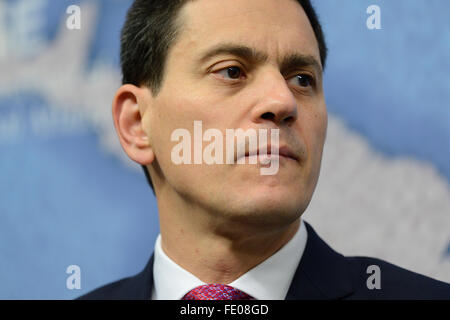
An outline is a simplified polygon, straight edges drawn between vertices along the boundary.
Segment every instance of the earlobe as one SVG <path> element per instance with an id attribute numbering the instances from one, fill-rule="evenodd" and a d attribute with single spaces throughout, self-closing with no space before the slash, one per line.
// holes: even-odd
<path id="1" fill-rule="evenodd" d="M 154 161 L 154 155 L 148 135 L 144 129 L 143 119 L 143 115 L 147 109 L 147 100 L 143 95 L 145 94 L 142 88 L 127 84 L 120 87 L 117 91 L 112 104 L 112 113 L 117 134 L 123 149 L 132 160 L 140 164 L 147 165 Z"/>

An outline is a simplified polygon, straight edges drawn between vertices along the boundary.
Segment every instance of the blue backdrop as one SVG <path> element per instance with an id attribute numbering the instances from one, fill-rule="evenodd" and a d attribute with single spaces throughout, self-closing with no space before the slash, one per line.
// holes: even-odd
<path id="1" fill-rule="evenodd" d="M 0 0 L 0 299 L 71 299 L 108 282 L 137 273 L 143 268 L 153 249 L 154 241 L 159 231 L 156 202 L 139 167 L 126 160 L 115 139 L 110 112 L 110 103 L 120 80 L 119 65 L 119 34 L 130 1 Z M 450 19 L 450 2 L 446 0 L 315 0 L 315 5 L 323 24 L 330 51 L 325 78 L 325 89 L 330 117 L 339 118 L 351 134 L 359 136 L 387 159 L 409 158 L 437 172 L 427 184 L 439 184 L 440 217 L 449 217 L 450 145 Z M 446 227 L 446 234 L 435 234 L 431 226 L 425 232 L 439 244 L 439 258 L 431 257 L 444 268 L 448 266 L 450 250 L 450 224 L 448 218 L 439 218 Z M 66 27 L 67 7 L 74 4 L 81 7 L 81 30 L 71 30 Z M 366 25 L 368 6 L 377 4 L 381 10 L 381 30 L 369 30 Z M 81 289 L 69 290 L 66 285 L 68 265 L 78 265 L 81 270 Z M 440 270 L 441 280 L 450 281 L 450 273 Z M 410 201 L 423 202 L 419 196 Z"/>

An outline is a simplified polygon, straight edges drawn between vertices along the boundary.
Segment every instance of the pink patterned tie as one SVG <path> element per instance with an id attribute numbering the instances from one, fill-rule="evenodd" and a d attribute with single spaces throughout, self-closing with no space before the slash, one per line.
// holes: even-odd
<path id="1" fill-rule="evenodd" d="M 207 284 L 195 288 L 188 292 L 181 300 L 254 300 L 254 298 L 242 291 L 227 285 L 219 284 Z"/>

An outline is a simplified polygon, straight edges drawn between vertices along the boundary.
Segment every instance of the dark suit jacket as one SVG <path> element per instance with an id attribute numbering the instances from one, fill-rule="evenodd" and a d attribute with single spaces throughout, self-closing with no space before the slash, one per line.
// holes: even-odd
<path id="1" fill-rule="evenodd" d="M 406 270 L 382 260 L 368 257 L 346 257 L 336 252 L 320 238 L 309 224 L 305 222 L 308 234 L 307 243 L 303 254 L 286 297 L 290 300 L 295 299 L 450 299 L 450 285 L 416 273 Z M 79 299 L 150 299 L 153 282 L 153 254 L 144 270 L 135 276 L 126 278 L 101 287 L 80 297 Z M 369 265 L 377 265 L 380 269 L 381 289 L 368 289 L 367 280 L 373 272 L 366 273 Z"/>

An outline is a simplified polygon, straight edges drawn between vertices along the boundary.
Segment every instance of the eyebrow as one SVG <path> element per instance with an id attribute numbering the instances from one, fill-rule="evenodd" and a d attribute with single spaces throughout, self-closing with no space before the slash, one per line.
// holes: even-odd
<path id="1" fill-rule="evenodd" d="M 285 71 L 289 71 L 299 67 L 311 67 L 315 68 L 319 75 L 322 74 L 322 68 L 317 59 L 310 55 L 297 54 L 295 53 L 296 54 L 291 54 L 283 58 L 280 64 L 281 66 L 280 70 Z"/>
<path id="2" fill-rule="evenodd" d="M 218 55 L 225 54 L 233 55 L 254 63 L 262 63 L 266 62 L 270 59 L 267 54 L 250 47 L 243 45 L 228 43 L 223 44 L 219 44 L 207 50 L 200 55 L 199 62 L 203 63 L 212 58 Z M 300 67 L 314 67 L 320 75 L 322 72 L 322 68 L 320 64 L 314 56 L 296 53 L 292 53 L 282 58 L 279 62 L 282 71 L 288 71 Z"/>

